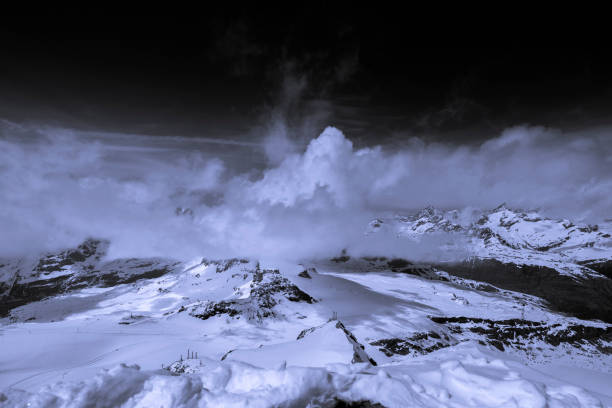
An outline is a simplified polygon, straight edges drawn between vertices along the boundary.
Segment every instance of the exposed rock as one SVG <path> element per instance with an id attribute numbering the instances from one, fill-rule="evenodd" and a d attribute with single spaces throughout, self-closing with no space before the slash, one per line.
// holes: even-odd
<path id="1" fill-rule="evenodd" d="M 396 354 L 401 355 L 422 355 L 430 353 L 436 350 L 456 344 L 457 342 L 444 333 L 440 334 L 430 330 L 429 332 L 419 333 L 407 338 L 391 338 L 381 339 L 371 342 L 370 345 L 378 347 L 381 352 L 390 357 Z"/>
<path id="2" fill-rule="evenodd" d="M 453 275 L 468 279 L 485 282 L 500 288 L 525 293 L 539 297 L 547 301 L 552 309 L 586 319 L 599 319 L 612 324 L 612 280 L 607 278 L 593 278 L 577 279 L 570 276 L 560 274 L 554 269 L 542 266 L 524 265 L 511 264 L 489 259 L 449 264 L 438 265 L 439 268 Z"/>
<path id="3" fill-rule="evenodd" d="M 355 401 L 346 401 L 338 399 L 335 399 L 334 404 L 329 407 L 332 408 L 385 408 L 384 406 L 378 403 L 374 403 L 370 401 L 365 400 Z"/>
<path id="4" fill-rule="evenodd" d="M 520 292 L 539 297 L 548 302 L 551 309 L 586 319 L 599 319 L 612 323 L 612 280 L 601 275 L 612 276 L 611 263 L 605 256 L 612 257 L 610 236 L 604 228 L 592 226 L 576 226 L 568 220 L 549 219 L 532 212 L 514 211 L 503 205 L 481 214 L 475 213 L 466 218 L 455 211 L 443 211 L 429 207 L 414 215 L 396 217 L 388 219 L 378 218 L 369 225 L 371 232 L 387 229 L 399 236 L 418 240 L 424 234 L 446 232 L 467 239 L 461 243 L 469 253 L 470 249 L 479 254 L 470 261 L 452 264 L 448 263 L 435 265 L 438 271 L 425 265 L 415 265 L 404 259 L 393 259 L 384 263 L 374 256 L 362 258 L 371 265 L 360 270 L 390 270 L 434 280 L 448 280 L 439 271 L 448 272 L 453 283 L 495 293 L 498 288 Z M 576 263 L 575 259 L 582 259 L 592 253 L 604 255 L 603 259 L 596 261 L 583 261 Z M 342 258 L 344 269 L 357 269 L 360 265 L 353 265 Z M 475 282 L 462 281 L 454 278 L 468 279 Z"/>
<path id="5" fill-rule="evenodd" d="M 240 264 L 246 264 L 249 262 L 247 259 L 235 258 L 230 259 L 222 260 L 211 260 L 203 259 L 201 264 L 216 265 L 216 272 L 221 273 L 225 272 L 234 266 Z"/>
<path id="6" fill-rule="evenodd" d="M 303 270 L 305 271 L 299 272 L 297 276 L 302 278 L 311 279 L 313 279 L 312 278 L 308 272 L 308 270 Z M 314 268 L 310 268 L 309 270 L 314 271 Z"/>
<path id="7" fill-rule="evenodd" d="M 612 260 L 603 260 L 592 260 L 580 262 L 580 264 L 585 266 L 611 279 L 612 279 Z"/>
<path id="8" fill-rule="evenodd" d="M 341 330 L 350 344 L 353 348 L 353 355 L 351 363 L 368 362 L 373 366 L 377 365 L 376 361 L 369 356 L 365 351 L 365 347 L 359 342 L 352 332 L 347 329 L 342 322 L 338 321 L 331 320 L 327 323 L 319 326 L 306 329 L 299 333 L 296 340 L 300 340 L 322 328 L 330 324 L 334 324 L 335 328 Z"/>
<path id="9" fill-rule="evenodd" d="M 412 263 L 404 259 L 399 258 L 395 258 L 393 259 L 388 261 L 387 264 L 390 269 L 395 272 L 396 272 L 401 269 L 405 268 L 410 265 L 412 265 Z"/>
<path id="10" fill-rule="evenodd" d="M 489 345 L 501 351 L 512 350 L 531 355 L 534 348 L 555 350 L 561 345 L 567 346 L 576 353 L 590 356 L 601 355 L 612 355 L 612 326 L 587 326 L 580 324 L 570 324 L 562 325 L 558 323 L 551 324 L 521 319 L 493 320 L 488 319 L 459 316 L 457 317 L 431 317 L 431 320 L 443 326 L 443 330 L 417 333 L 405 338 L 384 338 L 369 343 L 377 348 L 390 358 L 394 355 L 409 356 L 423 355 L 468 340 L 478 341 L 481 345 Z"/>
<path id="11" fill-rule="evenodd" d="M 108 247 L 108 241 L 89 239 L 74 249 L 65 250 L 45 255 L 35 262 L 33 266 L 25 264 L 16 264 L 15 271 L 11 271 L 10 275 L 15 277 L 9 285 L 5 282 L 0 289 L 5 288 L 4 293 L 0 299 L 0 317 L 5 316 L 14 308 L 49 297 L 88 287 L 107 287 L 123 284 L 128 284 L 144 279 L 157 278 L 173 270 L 179 263 L 169 260 L 156 258 L 142 259 L 119 259 L 111 261 L 102 261 Z"/>
<path id="12" fill-rule="evenodd" d="M 49 254 L 40 259 L 34 270 L 38 272 L 38 276 L 55 272 L 63 271 L 63 267 L 80 263 L 90 260 L 94 262 L 99 261 L 106 253 L 108 246 L 108 242 L 94 239 L 88 239 L 81 244 L 75 249 L 70 249 L 53 254 Z"/>
<path id="13" fill-rule="evenodd" d="M 525 350 L 531 346 L 538 343 L 556 347 L 562 344 L 567 344 L 577 349 L 581 349 L 591 353 L 612 354 L 612 326 L 603 327 L 595 326 L 587 326 L 579 324 L 568 324 L 564 326 L 558 323 L 552 324 L 521 319 L 495 320 L 460 316 L 462 317 L 431 317 L 432 321 L 446 326 L 456 336 L 461 337 L 466 333 L 475 334 L 482 341 L 492 345 L 502 351 L 507 347 L 519 350 Z"/>
<path id="14" fill-rule="evenodd" d="M 344 263 L 348 262 L 351 258 L 351 257 L 347 255 L 347 253 L 346 249 L 343 249 L 340 256 L 332 258 L 331 259 L 332 262 L 339 263 Z"/>
<path id="15" fill-rule="evenodd" d="M 253 273 L 253 280 L 250 286 L 250 294 L 247 298 L 218 301 L 199 302 L 195 305 L 191 306 L 189 314 L 203 320 L 219 315 L 226 315 L 230 317 L 243 316 L 250 320 L 261 320 L 275 315 L 274 307 L 284 301 L 312 303 L 317 301 L 300 289 L 276 270 L 261 270 L 257 268 Z"/>
<path id="16" fill-rule="evenodd" d="M 352 344 L 354 352 L 353 355 L 352 363 L 363 362 L 368 362 L 374 366 L 378 365 L 365 351 L 365 347 L 357 341 L 356 337 L 339 321 L 335 324 L 335 327 L 343 331 L 351 344 Z"/>
<path id="17" fill-rule="evenodd" d="M 195 359 L 181 359 L 182 360 L 176 361 L 164 368 L 166 370 L 173 374 L 177 375 L 184 374 L 190 374 L 197 373 L 201 370 L 202 366 L 201 360 Z"/>

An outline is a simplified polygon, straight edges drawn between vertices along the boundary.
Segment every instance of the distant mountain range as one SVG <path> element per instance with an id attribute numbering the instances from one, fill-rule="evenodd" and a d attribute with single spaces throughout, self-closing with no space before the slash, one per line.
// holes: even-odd
<path id="1" fill-rule="evenodd" d="M 216 259 L 213 254 L 187 262 L 163 258 L 108 259 L 109 241 L 90 238 L 75 248 L 24 257 L 0 259 L 0 332 L 5 353 L 0 353 L 0 402 L 20 406 L 46 398 L 69 406 L 76 393 L 95 387 L 113 407 L 124 403 L 124 397 L 142 401 L 164 394 L 175 400 L 239 401 L 242 405 L 265 394 L 270 406 L 327 402 L 319 406 L 487 406 L 512 405 L 518 395 L 528 404 L 535 401 L 576 401 L 577 406 L 606 400 L 604 384 L 612 366 L 612 253 L 610 225 L 579 225 L 501 206 L 489 211 L 449 211 L 427 208 L 413 214 L 378 218 L 363 227 L 371 239 L 382 233 L 413 243 L 438 234 L 454 245 L 464 245 L 465 258 L 426 263 L 412 259 L 408 248 L 404 257 L 357 256 L 347 250 L 332 258 L 262 266 L 257 259 Z M 530 369 L 560 363 L 602 379 L 589 383 L 565 376 L 563 381 Z M 57 382 L 59 374 L 64 380 L 87 380 L 79 385 L 55 385 L 40 394 L 36 387 Z M 493 394 L 485 390 L 476 402 L 472 385 L 476 383 L 498 390 Z M 239 378 L 253 379 L 256 375 L 261 384 L 252 387 Z M 244 393 L 238 394 L 232 378 L 246 386 Z M 126 383 L 126 390 L 112 394 L 114 384 Z M 278 385 L 295 390 L 295 395 L 284 395 Z M 92 370 L 109 369 L 91 381 Z"/>

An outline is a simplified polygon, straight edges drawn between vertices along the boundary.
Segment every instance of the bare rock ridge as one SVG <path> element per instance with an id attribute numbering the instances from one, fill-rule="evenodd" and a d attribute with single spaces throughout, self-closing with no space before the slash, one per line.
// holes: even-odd
<path id="1" fill-rule="evenodd" d="M 552 309 L 586 319 L 598 319 L 612 324 L 612 280 L 607 277 L 592 277 L 576 278 L 559 274 L 557 270 L 545 266 L 505 263 L 491 259 L 435 265 L 439 268 L 455 276 L 488 283 L 497 287 L 537 296 L 547 301 Z"/>
<path id="2" fill-rule="evenodd" d="M 202 320 L 206 320 L 214 316 L 223 315 L 240 318 L 244 317 L 250 320 L 259 320 L 276 315 L 275 306 L 284 301 L 295 302 L 315 303 L 317 301 L 279 273 L 279 270 L 261 269 L 258 264 L 254 271 L 245 271 L 245 275 L 249 275 L 251 279 L 248 295 L 241 298 L 215 302 L 209 301 L 196 303 L 188 307 L 189 314 Z"/>
<path id="3" fill-rule="evenodd" d="M 103 240 L 88 239 L 76 248 L 45 254 L 36 260 L 14 259 L 8 259 L 0 260 L 0 316 L 6 316 L 12 308 L 49 297 L 88 287 L 107 287 L 131 283 L 143 279 L 149 279 L 161 276 L 173 270 L 178 266 L 179 262 L 162 258 L 128 259 L 104 260 L 109 243 Z"/>
<path id="4" fill-rule="evenodd" d="M 375 219 L 368 227 L 368 233 L 376 233 L 387 229 L 401 238 L 417 240 L 426 235 L 444 233 L 462 237 L 470 256 L 466 260 L 431 264 L 429 272 L 426 266 L 417 268 L 409 262 L 389 261 L 389 266 L 393 271 L 433 277 L 431 269 L 447 272 L 458 277 L 487 283 L 499 288 L 516 291 L 537 296 L 547 301 L 552 309 L 586 319 L 598 319 L 612 323 L 612 227 L 609 222 L 601 225 L 576 225 L 567 219 L 557 220 L 543 217 L 536 212 L 514 211 L 503 205 L 490 211 L 467 213 L 455 210 L 443 211 L 429 207 L 412 215 Z M 344 252 L 342 259 L 334 258 L 336 262 L 347 262 L 351 256 Z"/>
<path id="5" fill-rule="evenodd" d="M 346 337 L 347 340 L 353 349 L 353 355 L 351 363 L 367 362 L 375 366 L 378 364 L 366 353 L 365 348 L 357 339 L 354 334 L 347 329 L 341 321 L 331 320 L 329 322 L 323 325 L 303 330 L 297 337 L 297 340 L 301 340 L 310 334 L 318 330 L 327 325 L 333 324 L 335 328 L 342 331 Z"/>
<path id="6" fill-rule="evenodd" d="M 453 346 L 463 341 L 472 340 L 478 341 L 482 345 L 489 345 L 501 351 L 509 350 L 522 354 L 527 358 L 534 358 L 545 349 L 552 354 L 560 345 L 576 354 L 582 354 L 591 356 L 612 354 L 612 326 L 596 325 L 549 323 L 519 319 L 497 320 L 459 316 L 452 317 L 431 317 L 432 321 L 440 325 L 440 330 L 417 333 L 405 338 L 384 338 L 369 343 L 376 347 L 387 356 L 399 355 L 417 356 L 431 353 L 442 348 Z"/>

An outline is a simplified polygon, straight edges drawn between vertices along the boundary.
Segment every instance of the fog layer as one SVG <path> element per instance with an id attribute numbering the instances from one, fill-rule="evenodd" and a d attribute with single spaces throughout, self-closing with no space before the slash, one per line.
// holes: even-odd
<path id="1" fill-rule="evenodd" d="M 0 255 L 19 255 L 74 245 L 88 237 L 111 239 L 111 256 L 170 256 L 178 258 L 240 256 L 292 259 L 337 255 L 344 247 L 355 252 L 427 258 L 441 256 L 440 245 L 446 245 L 452 237 L 436 237 L 421 245 L 394 237 L 364 235 L 369 220 L 390 213 L 406 213 L 430 205 L 442 208 L 492 208 L 504 202 L 511 207 L 539 210 L 546 215 L 594 222 L 612 215 L 612 137 L 608 129 L 587 130 L 568 134 L 540 127 L 519 126 L 508 129 L 479 145 L 427 144 L 416 138 L 394 152 L 378 145 L 356 150 L 348 136 L 332 126 L 315 135 L 306 148 L 291 144 L 287 137 L 268 134 L 258 146 L 227 142 L 229 153 L 215 155 L 214 143 L 198 143 L 188 139 L 113 135 L 93 137 L 74 130 L 30 127 L 4 122 L 1 127 L 0 146 Z M 247 154 L 268 154 L 268 168 L 245 172 L 236 170 L 236 161 L 244 162 Z"/>

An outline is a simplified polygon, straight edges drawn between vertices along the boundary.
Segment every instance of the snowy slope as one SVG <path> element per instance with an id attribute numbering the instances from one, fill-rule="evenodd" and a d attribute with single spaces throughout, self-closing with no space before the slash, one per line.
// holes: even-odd
<path id="1" fill-rule="evenodd" d="M 574 225 L 570 220 L 556 220 L 544 217 L 536 212 L 515 211 L 502 206 L 488 211 L 467 210 L 461 211 L 456 210 L 444 211 L 429 207 L 413 215 L 377 219 L 371 222 L 367 232 L 374 233 L 384 229 L 390 230 L 402 237 L 417 240 L 426 234 L 445 232 L 452 234 L 458 234 L 469 238 L 467 250 L 471 256 L 483 259 L 489 258 L 509 263 L 544 266 L 553 268 L 562 274 L 579 277 L 598 276 L 597 272 L 584 266 L 585 263 L 597 261 L 612 260 L 612 225 L 608 223 L 601 225 Z"/>
<path id="2" fill-rule="evenodd" d="M 607 386 L 612 378 L 612 326 L 601 322 L 581 320 L 551 311 L 541 298 L 446 274 L 438 269 L 401 260 L 359 259 L 347 259 L 298 265 L 289 264 L 263 265 L 248 259 L 211 260 L 199 259 L 186 264 L 168 260 L 86 260 L 60 266 L 62 282 L 50 296 L 12 308 L 1 321 L 0 348 L 0 406 L 87 406 L 95 401 L 101 406 L 184 406 L 265 406 L 335 406 L 342 401 L 366 401 L 388 407 L 425 406 L 612 406 L 612 394 Z M 19 284 L 26 290 L 28 281 L 43 285 L 45 275 L 21 268 Z M 115 283 L 93 276 L 112 270 Z"/>
<path id="3" fill-rule="evenodd" d="M 447 272 L 453 276 L 481 281 L 502 288 L 530 294 L 542 298 L 555 310 L 588 319 L 599 319 L 612 323 L 612 227 L 609 222 L 598 225 L 576 225 L 566 219 L 549 219 L 535 212 L 516 211 L 502 206 L 489 211 L 483 211 L 470 209 L 445 211 L 428 207 L 412 215 L 381 218 L 372 221 L 367 228 L 367 233 L 374 237 L 379 233 L 394 235 L 399 242 L 406 241 L 406 259 L 411 257 L 410 243 L 427 244 L 430 237 L 437 237 L 438 242 L 434 246 L 441 259 L 428 267 Z"/>
<path id="4" fill-rule="evenodd" d="M 105 256 L 109 245 L 107 241 L 92 239 L 88 239 L 76 248 L 45 254 L 35 258 L 0 259 L 0 316 L 5 315 L 10 309 L 29 302 L 67 293 L 78 289 L 90 287 L 112 287 L 116 285 L 130 283 L 142 279 L 159 277 L 175 269 L 180 263 L 173 260 L 158 258 L 136 259 L 122 259 L 106 260 Z"/>
<path id="5" fill-rule="evenodd" d="M 344 401 L 362 402 L 350 406 L 391 407 L 484 407 L 489 406 L 536 407 L 602 407 L 600 396 L 576 386 L 569 385 L 561 380 L 552 380 L 542 373 L 511 361 L 506 362 L 485 351 L 458 349 L 441 356 L 443 361 L 422 361 L 407 365 L 378 368 L 357 364 L 352 366 L 337 364 L 323 368 L 305 367 L 280 367 L 276 369 L 259 368 L 243 363 L 226 363 L 206 359 L 195 365 L 192 373 L 176 376 L 169 373 L 145 371 L 133 366 L 121 366 L 102 372 L 92 379 L 79 383 L 67 383 L 45 388 L 35 395 L 13 390 L 4 395 L 5 402 L 19 406 L 88 406 L 94 401 L 100 406 L 146 407 L 150 406 L 177 407 L 266 407 L 279 406 L 302 407 L 328 407 L 349 406 Z"/>

